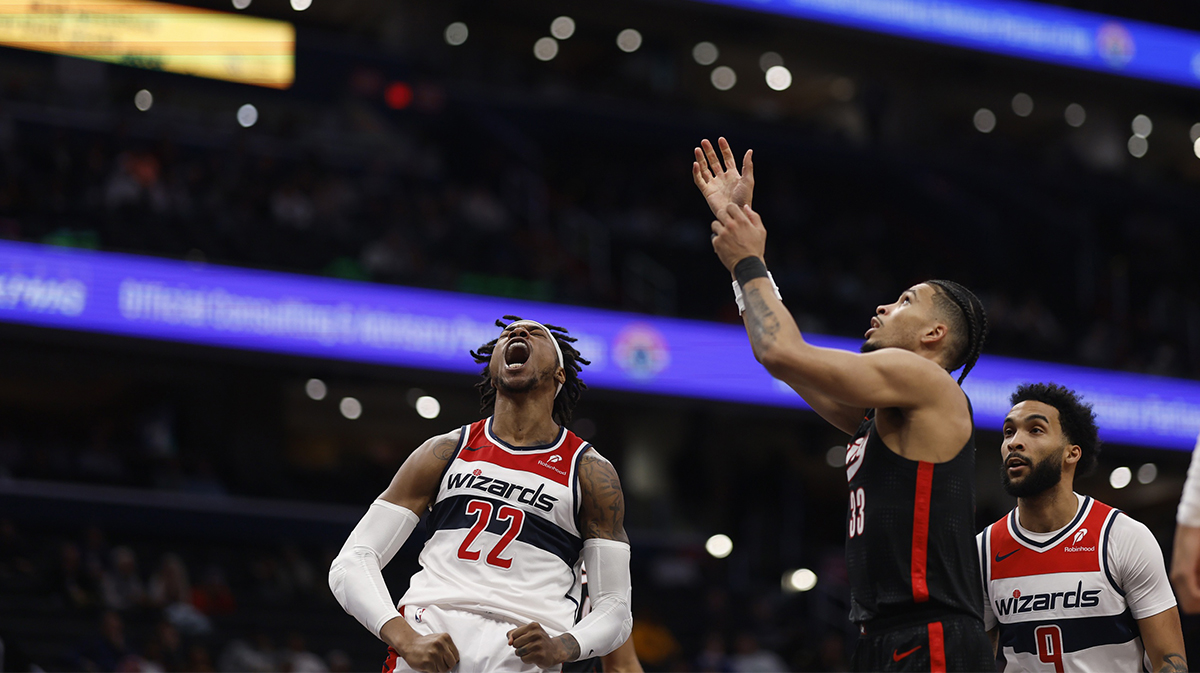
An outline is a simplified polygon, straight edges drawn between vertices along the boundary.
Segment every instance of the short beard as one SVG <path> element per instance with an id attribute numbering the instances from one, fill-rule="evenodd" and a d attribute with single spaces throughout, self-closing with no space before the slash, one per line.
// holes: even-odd
<path id="1" fill-rule="evenodd" d="M 551 366 L 541 372 L 539 376 L 530 378 L 515 385 L 501 378 L 497 377 L 494 384 L 497 389 L 507 394 L 522 394 L 529 393 L 548 378 L 553 384 L 553 377 L 556 366 Z"/>
<path id="2" fill-rule="evenodd" d="M 873 342 L 869 341 L 864 341 L 860 348 L 860 353 L 868 353 L 876 351 L 886 347 L 886 346 L 877 342 Z"/>
<path id="3" fill-rule="evenodd" d="M 1061 449 L 1057 454 L 1049 456 L 1031 466 L 1030 473 L 1019 483 L 1014 483 L 1010 480 L 1006 466 L 1002 464 L 1001 473 L 1003 487 L 1009 495 L 1019 498 L 1028 498 L 1040 495 L 1060 483 L 1062 476 L 1062 461 L 1063 453 Z"/>

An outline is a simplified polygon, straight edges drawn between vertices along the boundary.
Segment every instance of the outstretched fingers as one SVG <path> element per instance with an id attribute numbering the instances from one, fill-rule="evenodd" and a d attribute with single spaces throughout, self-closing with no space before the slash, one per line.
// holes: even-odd
<path id="1" fill-rule="evenodd" d="M 724 137 L 719 137 L 718 142 L 724 164 L 727 170 L 736 171 L 736 165 L 730 145 Z"/>
<path id="2" fill-rule="evenodd" d="M 753 150 L 751 149 L 745 153 L 743 161 L 742 172 L 743 177 L 753 180 L 753 165 L 752 156 Z"/>
<path id="3" fill-rule="evenodd" d="M 728 167 L 722 165 L 714 148 L 710 141 L 703 139 L 701 145 L 705 156 L 712 172 L 714 176 L 723 174 Z"/>

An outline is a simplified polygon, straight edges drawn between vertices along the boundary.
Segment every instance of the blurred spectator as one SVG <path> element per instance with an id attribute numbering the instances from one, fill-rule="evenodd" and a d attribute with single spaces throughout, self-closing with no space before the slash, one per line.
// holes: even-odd
<path id="1" fill-rule="evenodd" d="M 757 638 L 751 633 L 744 632 L 737 635 L 735 646 L 735 653 L 729 659 L 730 670 L 736 673 L 774 673 L 787 670 L 787 665 L 779 655 L 760 646 Z"/>
<path id="2" fill-rule="evenodd" d="M 150 580 L 148 594 L 150 605 L 162 609 L 169 622 L 182 632 L 189 635 L 200 635 L 209 633 L 213 629 L 210 620 L 191 602 L 193 594 L 188 578 L 188 572 L 183 560 L 177 554 L 169 553 L 164 556 L 158 569 Z"/>
<path id="3" fill-rule="evenodd" d="M 132 548 L 125 546 L 118 546 L 111 551 L 111 567 L 104 572 L 102 579 L 102 592 L 105 606 L 111 610 L 121 611 L 146 607 L 149 602 L 144 583 L 139 574 L 137 558 Z"/>
<path id="4" fill-rule="evenodd" d="M 52 581 L 67 605 L 77 609 L 88 609 L 97 605 L 100 598 L 101 575 L 96 568 L 84 565 L 82 555 L 77 544 L 71 541 L 63 541 L 59 547 L 59 563 Z"/>
<path id="5" fill-rule="evenodd" d="M 294 632 L 288 635 L 288 647 L 281 657 L 284 669 L 297 673 L 327 673 L 329 669 L 324 660 L 307 649 L 303 636 Z"/>
<path id="6" fill-rule="evenodd" d="M 230 614 L 236 610 L 236 602 L 232 591 L 226 582 L 224 572 L 219 566 L 212 564 L 207 567 L 202 577 L 202 582 L 192 590 L 192 604 L 205 615 L 213 616 Z"/>
<path id="7" fill-rule="evenodd" d="M 100 633 L 87 640 L 80 648 L 77 663 L 80 670 L 91 671 L 114 671 L 123 666 L 136 662 L 135 656 L 128 646 L 126 640 L 124 622 L 116 612 L 110 610 L 103 613 L 100 620 Z"/>

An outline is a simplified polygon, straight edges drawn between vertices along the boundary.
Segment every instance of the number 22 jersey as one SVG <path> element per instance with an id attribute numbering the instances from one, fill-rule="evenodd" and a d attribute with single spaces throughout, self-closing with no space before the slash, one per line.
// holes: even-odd
<path id="1" fill-rule="evenodd" d="M 578 573 L 582 540 L 577 524 L 580 496 L 578 471 L 581 457 L 592 446 L 563 427 L 555 441 L 545 446 L 513 447 L 493 434 L 491 417 L 463 427 L 461 440 L 442 475 L 437 496 L 426 519 L 429 535 L 418 559 L 423 569 L 413 576 L 400 606 L 436 606 L 484 614 L 522 624 L 537 621 L 550 632 L 561 633 L 574 626 L 581 595 Z"/>

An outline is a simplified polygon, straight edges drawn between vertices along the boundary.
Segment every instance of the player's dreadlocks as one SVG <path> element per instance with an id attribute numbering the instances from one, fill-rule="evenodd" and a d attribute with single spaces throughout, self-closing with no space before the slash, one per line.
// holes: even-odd
<path id="1" fill-rule="evenodd" d="M 571 422 L 573 410 L 586 386 L 579 376 L 583 365 L 590 365 L 571 344 L 578 340 L 570 336 L 567 329 L 546 323 L 545 328 L 551 331 L 551 335 L 557 342 L 562 352 L 565 378 L 562 391 L 555 399 L 551 417 L 560 425 L 566 425 Z M 481 412 L 488 415 L 493 408 L 497 391 L 492 381 L 488 366 L 498 338 L 483 345 L 476 351 L 469 351 L 476 362 L 484 364 L 481 381 L 476 384 L 481 393 Z M 513 322 L 523 320 L 517 316 L 507 315 L 501 320 L 497 320 L 495 324 L 503 329 Z"/>
<path id="2" fill-rule="evenodd" d="M 976 363 L 981 353 L 988 330 L 987 316 L 981 301 L 966 287 L 953 281 L 943 280 L 931 280 L 926 282 L 936 288 L 935 301 L 951 323 L 951 332 L 966 337 L 962 338 L 953 337 L 950 363 L 949 371 L 964 367 L 958 380 L 960 385 Z"/>

